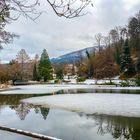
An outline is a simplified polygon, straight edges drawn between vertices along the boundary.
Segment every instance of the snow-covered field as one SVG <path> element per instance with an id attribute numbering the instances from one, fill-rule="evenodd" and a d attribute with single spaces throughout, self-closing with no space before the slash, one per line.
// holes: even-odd
<path id="1" fill-rule="evenodd" d="M 88 114 L 103 114 L 108 115 L 123 116 L 136 117 L 140 117 L 140 97 L 139 95 L 113 94 L 70 94 L 67 94 L 63 95 L 55 95 L 51 96 L 35 97 L 23 100 L 21 101 L 24 102 L 36 105 L 42 105 L 43 107 L 47 107 L 60 108 L 69 110 L 73 111 L 82 112 Z"/>
<path id="2" fill-rule="evenodd" d="M 121 90 L 140 90 L 140 87 L 118 87 L 106 85 L 94 85 L 80 84 L 82 85 L 78 84 L 49 84 L 45 85 L 33 85 L 19 86 L 15 86 L 12 88 L 11 88 L 12 90 L 9 89 L 8 91 L 1 91 L 0 94 L 42 94 L 53 93 L 61 90 L 76 89 L 104 89 Z M 17 90 L 14 90 L 15 89 Z"/>

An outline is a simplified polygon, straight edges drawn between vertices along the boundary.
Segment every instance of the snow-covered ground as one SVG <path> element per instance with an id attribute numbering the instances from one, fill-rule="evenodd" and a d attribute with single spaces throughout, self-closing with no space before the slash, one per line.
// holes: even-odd
<path id="1" fill-rule="evenodd" d="M 92 85 L 76 85 L 72 84 L 74 85 L 60 84 L 45 84 L 47 85 L 43 84 L 45 85 L 31 85 L 19 86 L 15 86 L 11 88 L 11 90 L 5 91 L 1 91 L 0 94 L 43 94 L 52 93 L 65 89 L 63 90 L 68 89 L 80 89 L 93 88 Z M 17 90 L 13 90 L 14 88 Z"/>
<path id="2" fill-rule="evenodd" d="M 99 80 L 91 79 L 87 79 L 82 83 L 87 84 L 93 84 L 93 85 L 97 84 L 101 84 L 110 83 L 110 81 L 110 80 L 105 79 L 107 80 Z M 126 82 L 125 81 L 117 79 L 112 79 L 111 82 L 112 82 L 118 85 L 119 84 L 122 82 Z"/>
<path id="3" fill-rule="evenodd" d="M 61 90 L 76 89 L 104 89 L 121 90 L 140 90 L 140 87 L 118 87 L 106 85 L 96 85 L 80 84 L 82 85 L 78 84 L 49 84 L 51 85 L 48 84 L 44 85 L 33 85 L 19 86 L 15 86 L 11 88 L 12 90 L 9 89 L 8 91 L 0 91 L 0 94 L 44 94 L 53 93 Z"/>
<path id="4" fill-rule="evenodd" d="M 21 101 L 24 102 L 36 105 L 41 105 L 44 107 L 60 108 L 69 110 L 73 111 L 82 112 L 88 114 L 101 114 L 119 116 L 138 117 L 140 117 L 140 96 L 138 95 L 119 94 L 76 94 L 66 94 L 62 95 L 57 95 L 49 96 L 35 97 L 23 100 Z"/>

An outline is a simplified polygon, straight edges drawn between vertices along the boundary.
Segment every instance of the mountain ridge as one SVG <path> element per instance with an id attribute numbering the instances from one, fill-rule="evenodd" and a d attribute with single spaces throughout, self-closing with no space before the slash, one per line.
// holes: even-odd
<path id="1" fill-rule="evenodd" d="M 52 58 L 51 61 L 53 63 L 58 63 L 62 64 L 60 63 L 65 64 L 74 63 L 78 61 L 83 58 L 83 59 L 87 57 L 86 51 L 90 54 L 91 54 L 96 51 L 96 49 L 99 47 L 97 46 L 92 46 L 94 47 L 90 47 L 75 51 L 62 55 L 56 58 Z M 103 47 L 102 45 L 101 47 Z"/>

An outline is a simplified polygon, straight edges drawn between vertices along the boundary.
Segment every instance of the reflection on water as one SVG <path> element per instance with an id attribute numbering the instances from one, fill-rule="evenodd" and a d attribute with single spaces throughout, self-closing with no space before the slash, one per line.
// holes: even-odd
<path id="1" fill-rule="evenodd" d="M 20 105 L 14 105 L 8 106 L 12 109 L 15 110 L 16 113 L 21 120 L 24 120 L 27 115 L 30 111 L 32 109 L 34 109 L 34 111 L 36 114 L 40 113 L 43 117 L 43 118 L 45 121 L 49 112 L 49 109 L 47 108 L 37 106 L 33 106 L 28 104 L 22 103 L 18 104 Z"/>
<path id="2" fill-rule="evenodd" d="M 87 89 L 67 89 L 59 92 L 62 93 L 113 93 L 128 94 L 140 94 L 140 90 L 136 90 L 124 89 L 102 89 L 104 88 L 98 89 L 94 88 L 91 88 Z"/>
<path id="3" fill-rule="evenodd" d="M 133 140 L 140 140 L 140 119 L 138 118 L 120 117 L 112 116 L 92 115 L 87 115 L 87 118 L 90 118 L 96 120 L 97 123 L 98 121 L 98 133 L 101 135 L 105 135 L 103 134 L 110 133 L 113 137 L 113 138 L 117 139 L 120 138 L 118 139 Z"/>
<path id="4" fill-rule="evenodd" d="M 24 103 L 20 103 L 20 100 L 23 99 L 36 96 L 38 95 L 13 95 L 15 96 L 11 95 L 0 95 L 0 108 L 2 108 L 4 106 L 8 105 L 10 109 L 14 110 L 21 120 L 24 120 L 26 116 L 30 111 L 31 109 L 35 109 L 34 110 L 36 114 L 38 113 L 42 114 L 42 115 L 45 120 L 48 114 L 49 110 L 48 108 L 40 107 L 36 106 L 35 108 L 33 105 L 31 105 Z"/>
<path id="5" fill-rule="evenodd" d="M 20 100 L 26 98 L 30 97 L 34 97 L 35 95 L 0 95 L 0 125 L 9 127 L 13 127 L 21 129 L 44 134 L 60 138 L 64 140 L 114 140 L 118 139 L 123 140 L 140 140 L 140 118 L 117 117 L 111 116 L 95 115 L 89 115 L 82 113 L 71 112 L 69 111 L 58 109 L 50 109 L 39 106 L 34 106 L 29 104 L 21 103 L 20 104 Z M 2 140 L 32 140 L 34 139 L 23 136 L 20 136 L 15 134 L 11 134 L 7 133 L 8 132 L 0 131 L 0 135 Z M 89 89 L 88 91 L 85 92 L 89 92 Z"/>

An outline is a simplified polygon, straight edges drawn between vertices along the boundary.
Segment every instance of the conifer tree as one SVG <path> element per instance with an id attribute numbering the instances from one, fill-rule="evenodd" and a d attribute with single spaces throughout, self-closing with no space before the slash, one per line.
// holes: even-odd
<path id="1" fill-rule="evenodd" d="M 37 81 L 38 79 L 39 81 L 39 76 L 37 70 L 36 64 L 35 62 L 33 69 L 33 80 Z"/>
<path id="2" fill-rule="evenodd" d="M 121 61 L 121 56 L 120 58 L 121 54 L 121 49 L 117 47 L 116 46 L 116 51 L 114 55 L 115 55 L 115 59 L 117 64 L 120 65 Z"/>
<path id="3" fill-rule="evenodd" d="M 139 74 L 140 72 L 140 57 L 139 57 L 136 63 L 136 70 Z"/>
<path id="4" fill-rule="evenodd" d="M 52 79 L 52 72 L 53 72 L 50 60 L 48 55 L 46 49 L 44 49 L 41 55 L 41 56 L 39 64 L 39 73 L 42 78 L 43 78 L 44 82 L 48 80 Z"/>
<path id="5" fill-rule="evenodd" d="M 130 76 L 134 74 L 135 73 L 135 69 L 134 69 L 132 61 L 130 52 L 130 48 L 128 44 L 128 39 L 126 39 L 126 40 L 123 47 L 121 48 L 123 48 L 122 52 L 121 61 L 121 65 L 120 63 L 121 67 L 121 70 L 125 75 Z"/>

